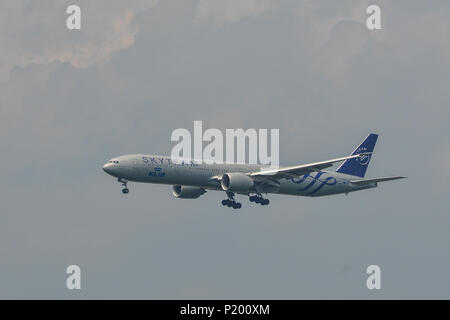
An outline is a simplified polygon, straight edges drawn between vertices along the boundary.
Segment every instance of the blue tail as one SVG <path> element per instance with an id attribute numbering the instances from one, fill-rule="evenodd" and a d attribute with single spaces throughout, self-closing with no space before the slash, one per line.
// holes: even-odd
<path id="1" fill-rule="evenodd" d="M 364 177 L 371 158 L 371 154 L 367 154 L 357 158 L 349 159 L 345 161 L 338 167 L 337 172 L 351 175 L 360 177 Z M 356 154 L 368 152 L 369 153 L 373 152 L 378 136 L 377 134 L 371 133 L 354 151 L 351 155 L 356 155 Z"/>

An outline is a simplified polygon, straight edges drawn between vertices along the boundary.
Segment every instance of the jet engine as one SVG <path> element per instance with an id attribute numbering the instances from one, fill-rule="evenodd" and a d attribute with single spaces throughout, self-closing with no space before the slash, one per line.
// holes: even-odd
<path id="1" fill-rule="evenodd" d="M 221 182 L 221 186 L 224 191 L 239 192 L 249 192 L 253 189 L 254 185 L 254 180 L 244 173 L 227 173 L 222 176 Z"/>
<path id="2" fill-rule="evenodd" d="M 206 190 L 200 187 L 184 186 L 178 185 L 174 185 L 173 188 L 173 193 L 174 197 L 178 198 L 187 199 L 195 199 L 206 193 Z"/>

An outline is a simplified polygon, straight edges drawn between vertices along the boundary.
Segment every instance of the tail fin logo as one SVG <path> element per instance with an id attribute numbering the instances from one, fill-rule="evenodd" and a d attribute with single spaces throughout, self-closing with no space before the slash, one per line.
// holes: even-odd
<path id="1" fill-rule="evenodd" d="M 369 154 L 362 154 L 364 155 L 360 155 L 360 156 L 357 160 L 361 166 L 366 166 L 369 164 L 371 157 L 371 155 Z M 366 147 L 362 147 L 357 149 L 356 154 L 361 153 L 363 153 L 367 151 L 367 149 Z"/>

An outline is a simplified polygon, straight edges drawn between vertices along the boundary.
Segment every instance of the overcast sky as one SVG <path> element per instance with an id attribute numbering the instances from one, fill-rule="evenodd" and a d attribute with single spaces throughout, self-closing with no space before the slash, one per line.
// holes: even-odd
<path id="1" fill-rule="evenodd" d="M 143 1 L 80 0 L 60 1 L 4 0 L 0 2 L 0 146 L 2 157 L 0 175 L 0 298 L 233 298 L 237 299 L 360 298 L 450 298 L 450 218 L 449 214 L 450 144 L 449 124 L 450 114 L 450 3 L 446 1 L 377 1 L 381 8 L 382 30 L 370 31 L 366 28 L 366 8 L 372 1 L 167 0 Z M 113 156 L 131 153 L 171 154 L 170 133 L 177 128 L 192 129 L 194 120 L 203 120 L 205 128 L 279 128 L 281 164 L 299 164 L 347 155 L 370 132 L 381 134 L 366 176 L 405 175 L 409 179 L 381 184 L 377 189 L 321 198 L 310 198 L 270 195 L 271 205 L 259 207 L 240 196 L 243 207 L 238 213 L 219 205 L 225 194 L 211 191 L 196 200 L 174 199 L 169 186 L 129 183 L 131 193 L 123 197 L 120 185 L 100 169 Z M 78 264 L 82 271 L 82 290 L 76 292 L 65 289 L 67 265 Z M 81 6 L 82 30 L 69 31 L 66 27 L 66 7 L 72 3 Z M 375 263 L 382 269 L 382 291 L 366 289 L 366 268 Z"/>

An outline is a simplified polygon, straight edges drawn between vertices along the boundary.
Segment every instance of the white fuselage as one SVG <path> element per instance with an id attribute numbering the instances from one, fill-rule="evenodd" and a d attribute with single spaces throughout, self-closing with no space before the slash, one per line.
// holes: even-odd
<path id="1" fill-rule="evenodd" d="M 201 163 L 190 160 L 173 160 L 169 157 L 152 155 L 135 154 L 122 156 L 113 159 L 104 165 L 103 170 L 113 176 L 123 180 L 137 182 L 201 187 L 205 189 L 222 190 L 220 182 L 218 178 L 227 173 L 234 173 L 239 172 L 243 173 L 258 172 L 265 167 L 260 165 L 238 164 L 211 164 Z M 350 181 L 356 177 L 340 173 L 321 170 L 323 171 L 311 172 L 297 178 L 288 179 L 284 178 L 280 180 L 280 185 L 279 189 L 271 193 L 302 196 L 321 196 L 345 193 L 376 187 L 376 182 L 362 186 L 354 184 Z M 252 190 L 245 194 L 254 193 Z"/>

